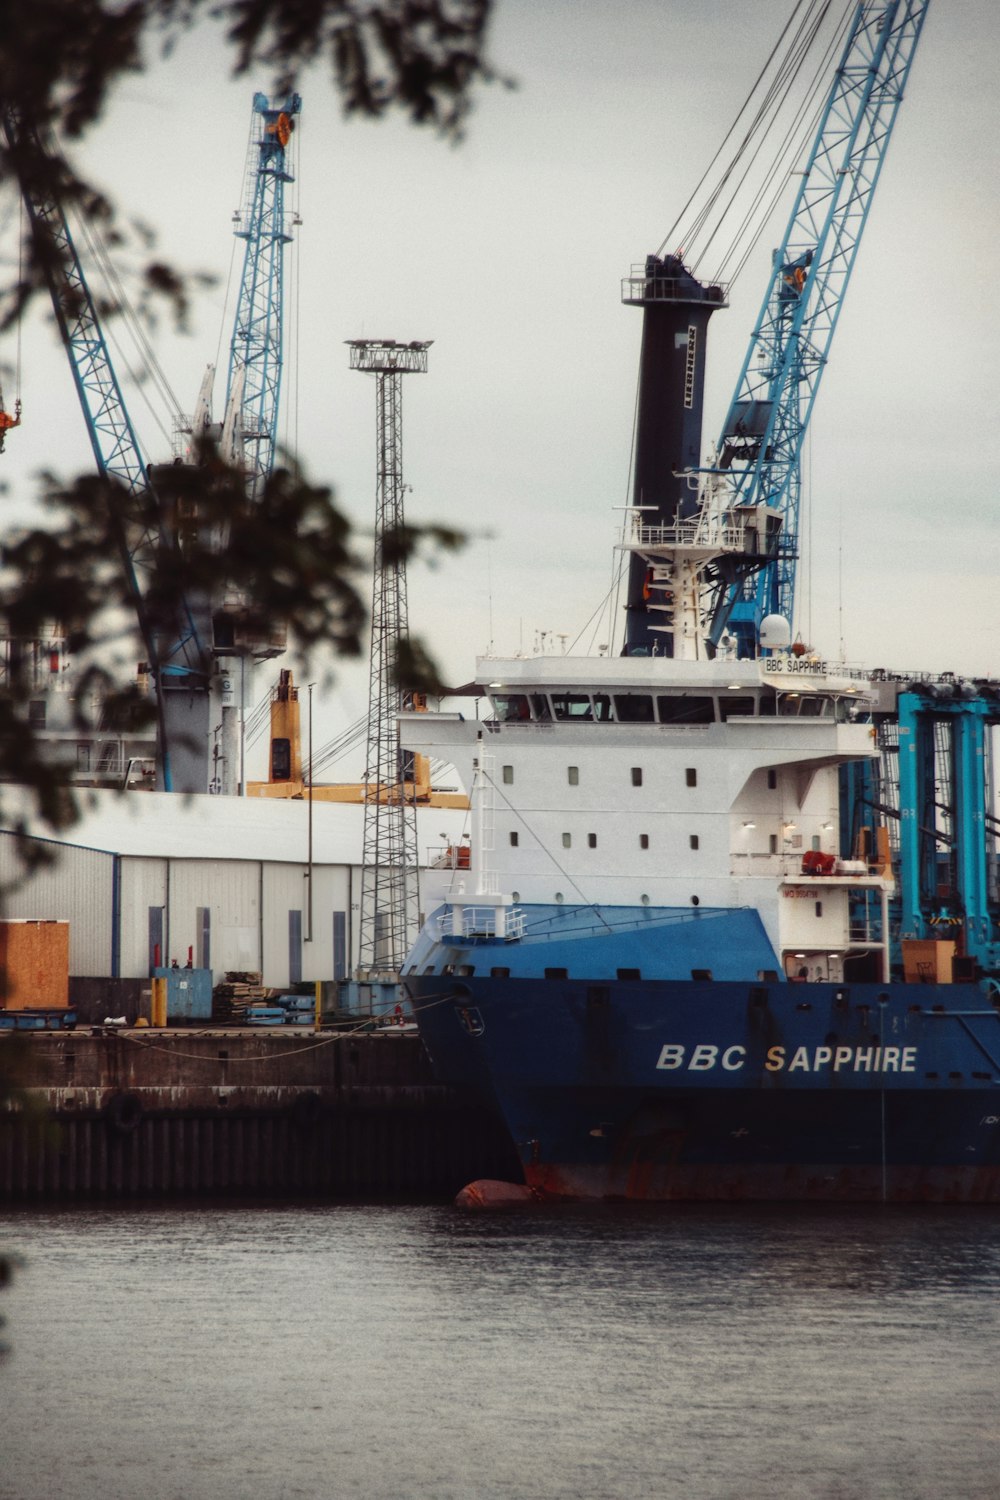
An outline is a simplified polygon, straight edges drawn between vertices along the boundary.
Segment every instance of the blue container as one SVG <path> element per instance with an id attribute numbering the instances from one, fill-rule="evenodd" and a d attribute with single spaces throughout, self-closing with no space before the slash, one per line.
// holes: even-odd
<path id="1" fill-rule="evenodd" d="M 167 1020 L 212 1019 L 212 971 L 208 969 L 180 968 L 154 968 L 153 977 L 167 979 Z"/>

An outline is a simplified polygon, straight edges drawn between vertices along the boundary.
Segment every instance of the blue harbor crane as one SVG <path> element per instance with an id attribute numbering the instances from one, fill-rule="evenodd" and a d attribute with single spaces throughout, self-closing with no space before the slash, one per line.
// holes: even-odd
<path id="1" fill-rule="evenodd" d="M 291 139 L 301 107 L 300 95 L 292 93 L 282 103 L 257 92 L 254 97 L 243 201 L 235 217 L 235 235 L 245 242 L 242 276 L 231 346 L 225 407 L 238 403 L 248 495 L 256 499 L 273 468 L 282 368 L 283 322 L 283 250 L 291 238 L 286 220 L 284 187 L 295 180 L 291 167 Z"/>
<path id="2" fill-rule="evenodd" d="M 168 533 L 109 353 L 97 311 L 64 210 L 53 187 L 51 172 L 46 170 L 46 153 L 35 132 L 12 108 L 3 111 L 2 124 L 33 237 L 39 247 L 57 326 L 69 361 L 98 471 L 121 484 L 125 502 L 118 517 L 119 551 L 147 656 L 156 699 L 162 785 L 165 790 L 188 789 L 175 784 L 172 750 L 187 728 L 190 693 L 205 694 L 210 663 L 204 643 L 211 622 L 205 611 L 197 611 L 187 599 L 177 599 L 174 626 L 168 633 L 153 628 L 145 602 L 144 573 L 156 548 L 177 543 Z M 181 724 L 172 707 L 181 708 Z"/>
<path id="3" fill-rule="evenodd" d="M 930 0 L 892 0 L 888 3 L 858 3 L 781 245 L 774 253 L 771 276 L 718 444 L 717 461 L 733 507 L 766 506 L 782 518 L 775 554 L 761 565 L 733 565 L 718 574 L 712 599 L 711 641 L 717 645 L 725 631 L 736 638 L 739 656 L 755 655 L 761 621 L 768 615 L 780 615 L 793 625 L 799 535 L 800 463 L 804 439 Z"/>
<path id="4" fill-rule="evenodd" d="M 121 519 L 121 556 L 149 666 L 157 710 L 159 779 L 163 789 L 198 793 L 210 789 L 235 791 L 242 774 L 238 719 L 227 662 L 237 658 L 242 682 L 244 658 L 265 659 L 285 650 L 281 623 L 262 630 L 238 598 L 178 597 L 170 627 L 152 626 L 146 601 L 145 576 L 155 549 L 180 545 L 169 515 L 185 502 L 180 494 L 183 465 L 148 463 L 139 446 L 69 224 L 44 165 L 46 152 L 32 129 L 9 107 L 3 114 L 3 126 L 34 238 L 41 246 L 53 308 L 81 404 L 98 471 L 122 484 L 126 499 Z M 243 207 L 235 217 L 246 248 L 229 367 L 226 418 L 217 432 L 224 455 L 246 469 L 248 497 L 256 499 L 273 467 L 282 355 L 282 252 L 290 237 L 285 228 L 284 185 L 292 180 L 287 151 L 301 102 L 297 94 L 274 106 L 259 93 L 254 98 Z M 180 426 L 194 437 L 210 430 L 211 375 L 209 371 L 193 420 Z M 207 746 L 221 717 L 223 776 L 209 775 Z M 202 461 L 194 442 L 187 452 L 192 463 Z"/>

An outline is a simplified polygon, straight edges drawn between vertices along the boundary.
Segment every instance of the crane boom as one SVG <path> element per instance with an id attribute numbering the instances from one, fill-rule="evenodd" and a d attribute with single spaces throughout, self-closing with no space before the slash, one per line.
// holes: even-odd
<path id="1" fill-rule="evenodd" d="M 743 581 L 719 581 L 712 601 L 710 639 L 717 644 L 726 628 L 736 637 L 740 655 L 754 655 L 761 619 L 770 614 L 782 614 L 792 625 L 798 545 L 801 451 L 809 421 L 926 14 L 930 0 L 891 0 L 888 4 L 863 0 L 857 5 L 781 247 L 774 253 L 771 277 L 718 445 L 718 463 L 735 506 L 765 505 L 780 514 L 782 523 L 776 556 Z"/>
<path id="2" fill-rule="evenodd" d="M 54 190 L 46 182 L 46 153 L 32 130 L 25 126 L 11 109 L 3 112 L 3 129 L 16 169 L 33 239 L 42 252 L 55 319 L 67 353 L 98 470 L 120 481 L 131 495 L 141 495 L 147 488 L 146 467 L 127 411 L 98 315 L 63 208 Z M 129 557 L 140 556 L 153 539 L 148 527 L 140 520 L 136 534 L 129 537 Z"/>
<path id="3" fill-rule="evenodd" d="M 154 629 L 145 606 L 140 574 L 166 539 L 160 507 L 149 502 L 152 493 L 147 470 L 111 358 L 96 307 L 52 176 L 51 159 L 32 128 L 10 107 L 2 113 L 2 123 L 35 244 L 45 273 L 57 326 L 68 357 L 98 471 L 122 484 L 126 500 L 119 527 L 119 551 L 154 683 L 160 742 L 160 768 L 165 790 L 172 790 L 169 725 L 164 702 L 164 683 L 169 679 L 178 686 L 202 685 L 205 679 L 205 654 L 192 611 L 184 599 L 177 600 L 177 628 L 166 638 Z"/>

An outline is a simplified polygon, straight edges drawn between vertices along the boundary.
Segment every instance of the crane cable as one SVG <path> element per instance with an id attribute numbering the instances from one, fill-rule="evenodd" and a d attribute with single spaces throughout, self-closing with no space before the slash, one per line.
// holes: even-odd
<path id="1" fill-rule="evenodd" d="M 681 238 L 685 244 L 691 245 L 706 223 L 721 195 L 752 141 L 759 132 L 786 79 L 791 82 L 788 72 L 791 57 L 801 45 L 804 30 L 812 13 L 815 26 L 825 13 L 830 0 L 809 0 L 808 8 L 788 46 L 785 57 L 778 63 L 775 77 L 766 89 L 764 97 L 729 161 L 711 189 L 706 201 L 690 223 L 685 223 Z M 662 253 L 668 243 L 674 242 L 686 215 L 710 176 L 777 57 L 781 43 L 779 37 L 698 185 L 665 238 L 658 253 Z M 798 0 L 782 36 L 786 34 L 806 0 Z M 818 18 L 814 15 L 818 3 L 822 8 Z"/>
<path id="2" fill-rule="evenodd" d="M 846 37 L 854 7 L 849 3 L 816 68 L 811 83 L 772 158 L 771 165 L 742 221 L 734 234 L 717 275 L 724 278 L 734 255 L 740 256 L 729 278 L 730 285 L 737 280 L 785 193 L 792 162 L 799 156 L 816 131 L 825 103 L 832 60 L 841 49 Z M 762 210 L 761 205 L 769 189 L 771 196 Z"/>
<path id="3" fill-rule="evenodd" d="M 741 273 L 786 189 L 791 163 L 805 146 L 819 118 L 831 58 L 845 36 L 857 1 L 848 0 L 834 23 L 833 32 L 787 127 L 780 123 L 790 104 L 792 88 L 801 76 L 808 58 L 814 55 L 834 0 L 797 0 L 780 40 L 775 44 L 711 162 L 661 244 L 657 254 L 679 239 L 687 247 L 695 272 L 737 210 L 737 199 L 749 189 L 753 195 L 730 239 L 714 279 L 721 279 L 735 260 L 735 268 L 728 277 L 730 286 Z M 736 145 L 699 208 L 691 213 L 751 108 L 753 112 Z M 784 132 L 772 152 L 756 189 L 750 179 L 766 148 L 782 128 Z"/>
<path id="4" fill-rule="evenodd" d="M 775 44 L 733 121 L 695 187 L 659 246 L 657 256 L 662 255 L 668 244 L 675 243 L 681 225 L 686 223 L 686 217 L 705 186 L 724 152 L 751 100 L 761 85 L 777 55 L 780 44 L 780 39 Z M 744 148 L 742 144 L 723 176 L 723 182 Z M 788 24 L 791 25 L 804 0 L 798 0 Z M 695 224 L 702 215 L 696 216 Z M 685 237 L 690 239 L 690 231 Z M 688 230 L 694 230 L 692 224 Z"/>

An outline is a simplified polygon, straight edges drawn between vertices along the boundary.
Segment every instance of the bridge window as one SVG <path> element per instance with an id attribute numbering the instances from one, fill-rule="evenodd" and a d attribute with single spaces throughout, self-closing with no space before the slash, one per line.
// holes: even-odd
<path id="1" fill-rule="evenodd" d="M 576 765 L 567 767 L 568 784 L 572 786 L 579 786 L 579 769 Z"/>
<path id="2" fill-rule="evenodd" d="M 572 841 L 572 836 L 570 832 L 564 832 L 562 835 L 562 846 L 567 849 L 571 847 Z"/>
<path id="3" fill-rule="evenodd" d="M 641 767 L 631 767 L 631 783 L 633 787 L 638 787 L 643 785 L 643 771 Z"/>
<path id="4" fill-rule="evenodd" d="M 648 834 L 643 833 L 639 835 L 639 845 L 641 849 L 648 850 L 650 843 Z"/>
<path id="5" fill-rule="evenodd" d="M 732 717 L 753 717 L 755 712 L 755 698 L 747 696 L 723 697 L 719 700 L 720 718 L 725 721 Z"/>
<path id="6" fill-rule="evenodd" d="M 510 847 L 517 847 L 519 843 L 519 832 L 513 829 L 509 834 Z"/>
<path id="7" fill-rule="evenodd" d="M 714 722 L 714 700 L 710 697 L 679 695 L 661 696 L 657 698 L 660 724 L 705 724 Z"/>
<path id="8" fill-rule="evenodd" d="M 593 849 L 597 847 L 597 837 L 596 833 L 588 833 L 588 847 Z"/>
<path id="9" fill-rule="evenodd" d="M 514 778 L 514 771 L 512 765 L 502 765 L 502 783 L 508 785 L 513 784 Z"/>
<path id="10" fill-rule="evenodd" d="M 613 697 L 617 722 L 630 723 L 655 723 L 653 699 L 650 695 L 630 694 L 617 694 Z"/>
<path id="11" fill-rule="evenodd" d="M 553 694 L 551 698 L 554 716 L 558 720 L 593 720 L 593 708 L 589 694 Z"/>
<path id="12" fill-rule="evenodd" d="M 699 837 L 696 833 L 689 836 L 689 845 L 692 850 L 699 850 Z"/>
<path id="13" fill-rule="evenodd" d="M 686 782 L 686 786 L 690 788 L 697 786 L 697 769 L 692 767 L 688 767 L 685 772 Z"/>
<path id="14" fill-rule="evenodd" d="M 521 694 L 495 696 L 492 700 L 497 718 L 502 721 L 526 721 L 530 719 L 530 707 L 527 695 Z"/>

